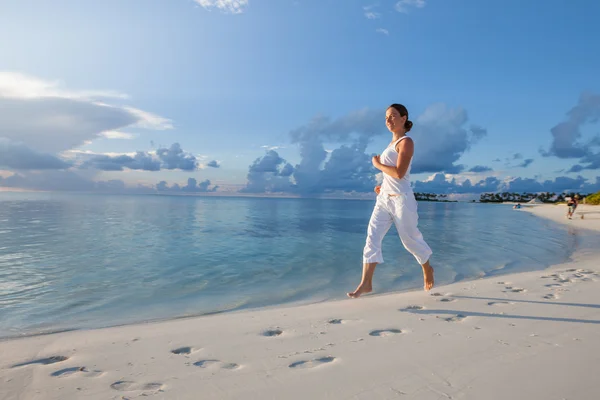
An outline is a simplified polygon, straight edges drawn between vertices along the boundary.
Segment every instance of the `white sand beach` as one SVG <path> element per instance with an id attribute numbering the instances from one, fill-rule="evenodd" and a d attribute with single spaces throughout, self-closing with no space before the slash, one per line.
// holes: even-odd
<path id="1" fill-rule="evenodd" d="M 544 270 L 493 277 L 436 287 L 429 294 L 419 291 L 381 295 L 308 305 L 254 310 L 94 330 L 85 330 L 0 341 L 0 399 L 130 399 L 146 397 L 158 399 L 475 399 L 598 399 L 600 387 L 597 377 L 600 361 L 600 242 L 597 249 L 578 250 L 568 262 Z M 600 231 L 600 207 L 580 206 L 577 212 L 587 212 L 584 219 L 566 220 L 566 206 L 541 205 L 520 210 L 572 226 L 574 234 L 586 235 L 580 228 Z M 524 220 L 534 217 L 523 213 Z"/>

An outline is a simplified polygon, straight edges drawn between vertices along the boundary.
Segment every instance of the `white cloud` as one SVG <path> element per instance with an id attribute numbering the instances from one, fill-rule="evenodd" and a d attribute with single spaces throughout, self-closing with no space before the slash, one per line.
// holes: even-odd
<path id="1" fill-rule="evenodd" d="M 263 148 L 267 150 L 267 151 L 272 150 L 284 149 L 286 147 L 282 146 L 272 146 L 264 145 L 260 147 Z"/>
<path id="2" fill-rule="evenodd" d="M 389 31 L 385 29 L 381 28 L 379 28 L 375 31 L 378 33 L 384 34 L 385 35 L 389 35 Z"/>
<path id="3" fill-rule="evenodd" d="M 412 7 L 419 8 L 424 8 L 426 3 L 425 0 L 401 0 L 396 3 L 395 7 L 396 11 L 404 13 L 408 13 L 410 8 Z"/>
<path id="4" fill-rule="evenodd" d="M 68 90 L 62 87 L 59 81 L 46 81 L 20 73 L 5 71 L 0 71 L 0 97 L 23 99 L 29 99 L 53 97 L 57 97 L 71 99 L 87 100 L 97 98 L 110 98 L 127 99 L 130 97 L 125 94 L 110 90 L 101 91 L 97 90 L 76 91 Z"/>
<path id="5" fill-rule="evenodd" d="M 170 120 L 132 107 L 115 106 L 97 100 L 102 97 L 106 102 L 109 98 L 126 99 L 127 95 L 111 91 L 92 91 L 67 89 L 56 81 L 48 81 L 21 73 L 7 72 L 0 72 L 0 136 L 13 142 L 22 144 L 36 152 L 54 154 L 79 147 L 100 137 L 115 136 L 115 131 L 123 135 L 119 130 L 126 127 L 136 127 L 159 130 L 169 129 L 173 127 Z"/>
<path id="6" fill-rule="evenodd" d="M 145 111 L 130 107 L 122 107 L 127 111 L 138 118 L 138 121 L 135 126 L 141 128 L 155 130 L 166 130 L 173 129 L 172 121 L 168 119 L 159 116 Z"/>
<path id="7" fill-rule="evenodd" d="M 195 0 L 195 2 L 204 8 L 209 9 L 216 8 L 226 13 L 237 14 L 243 13 L 245 9 L 248 5 L 248 0 Z"/>
<path id="8" fill-rule="evenodd" d="M 366 11 L 368 12 L 365 12 L 365 17 L 368 19 L 377 19 L 381 17 L 381 14 L 374 12 L 370 11 Z"/>
<path id="9" fill-rule="evenodd" d="M 108 139 L 122 139 L 126 140 L 128 139 L 132 139 L 136 136 L 135 135 L 128 133 L 117 131 L 105 131 L 107 132 L 103 132 L 99 135 L 101 136 Z"/>

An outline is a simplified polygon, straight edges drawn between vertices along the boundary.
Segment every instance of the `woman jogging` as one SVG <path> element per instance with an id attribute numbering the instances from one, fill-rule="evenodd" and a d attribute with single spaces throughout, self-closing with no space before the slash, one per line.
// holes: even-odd
<path id="1" fill-rule="evenodd" d="M 413 123 L 408 118 L 408 111 L 402 104 L 393 104 L 386 110 L 386 126 L 393 136 L 390 144 L 380 156 L 374 156 L 372 160 L 373 166 L 383 172 L 383 184 L 374 188 L 377 195 L 376 203 L 369 223 L 366 242 L 363 253 L 363 270 L 361 282 L 355 291 L 347 294 L 352 298 L 356 298 L 363 294 L 372 292 L 372 279 L 377 264 L 384 262 L 381 249 L 382 240 L 394 222 L 403 245 L 416 259 L 423 269 L 424 281 L 424 290 L 430 290 L 434 285 L 434 272 L 428 261 L 432 252 L 417 227 L 418 223 L 417 204 L 410 183 L 410 168 L 414 150 L 414 141 L 406 134 L 411 130 Z"/>

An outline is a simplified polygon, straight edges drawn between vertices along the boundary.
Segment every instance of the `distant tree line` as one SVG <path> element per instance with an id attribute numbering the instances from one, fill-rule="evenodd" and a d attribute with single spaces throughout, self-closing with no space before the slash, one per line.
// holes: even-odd
<path id="1" fill-rule="evenodd" d="M 417 201 L 425 201 L 446 202 L 451 202 L 453 201 L 447 199 L 448 195 L 447 194 L 443 194 L 425 193 L 415 192 L 414 194 Z"/>
<path id="2" fill-rule="evenodd" d="M 485 203 L 496 203 L 509 202 L 526 203 L 536 198 L 545 203 L 553 203 L 566 202 L 565 197 L 573 197 L 578 194 L 581 202 L 590 194 L 574 193 L 556 193 L 552 192 L 530 193 L 515 193 L 504 192 L 500 193 L 484 193 L 480 195 L 480 202 Z"/>

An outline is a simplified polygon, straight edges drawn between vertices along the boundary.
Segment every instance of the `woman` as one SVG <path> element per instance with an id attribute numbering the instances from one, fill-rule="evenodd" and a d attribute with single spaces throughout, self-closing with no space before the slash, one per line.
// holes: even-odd
<path id="1" fill-rule="evenodd" d="M 413 123 L 408 118 L 408 111 L 402 104 L 393 104 L 386 110 L 386 124 L 388 129 L 393 135 L 391 143 L 380 156 L 374 156 L 372 160 L 373 166 L 383 172 L 383 184 L 375 188 L 377 199 L 369 224 L 366 242 L 363 253 L 363 272 L 361 282 L 355 291 L 347 294 L 352 298 L 356 298 L 363 294 L 372 292 L 372 278 L 377 264 L 384 262 L 381 249 L 382 241 L 385 235 L 394 223 L 404 246 L 416 259 L 422 267 L 424 278 L 424 289 L 428 292 L 434 285 L 433 269 L 428 262 L 432 252 L 417 227 L 418 222 L 417 203 L 410 185 L 410 167 L 414 151 L 414 141 L 406 134 L 411 130 Z"/>
<path id="2" fill-rule="evenodd" d="M 567 218 L 572 219 L 572 217 L 578 205 L 579 197 L 577 193 L 573 198 L 569 198 L 567 203 L 568 207 Z"/>

